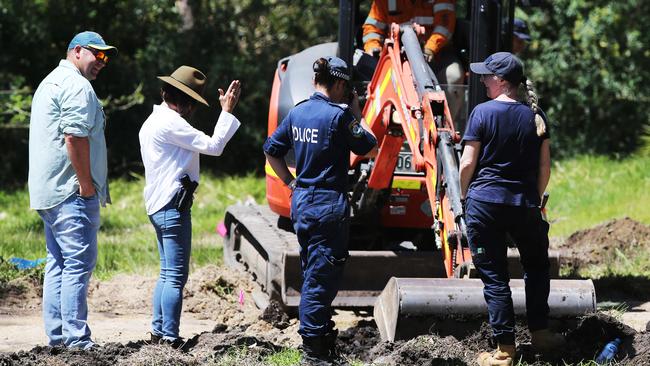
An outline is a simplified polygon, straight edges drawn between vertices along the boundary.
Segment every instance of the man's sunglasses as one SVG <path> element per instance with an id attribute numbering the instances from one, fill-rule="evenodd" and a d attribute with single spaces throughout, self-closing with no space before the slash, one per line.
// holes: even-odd
<path id="1" fill-rule="evenodd" d="M 107 56 L 106 52 L 89 47 L 82 47 L 85 49 L 91 52 L 95 57 L 98 61 L 102 61 L 105 64 L 107 64 L 109 59 L 108 54 Z"/>

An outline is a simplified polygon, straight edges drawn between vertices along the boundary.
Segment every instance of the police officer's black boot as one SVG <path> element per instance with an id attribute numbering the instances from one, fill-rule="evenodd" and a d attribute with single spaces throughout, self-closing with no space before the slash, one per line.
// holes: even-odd
<path id="1" fill-rule="evenodd" d="M 338 335 L 338 330 L 332 329 L 327 333 L 325 334 L 324 339 L 325 345 L 329 352 L 330 357 L 334 365 L 341 366 L 349 366 L 349 364 L 338 352 L 336 346 L 336 342 Z"/>
<path id="2" fill-rule="evenodd" d="M 332 360 L 325 336 L 315 337 L 306 337 L 302 337 L 303 342 L 302 347 L 302 358 L 301 365 L 308 366 L 327 366 L 332 365 Z"/>

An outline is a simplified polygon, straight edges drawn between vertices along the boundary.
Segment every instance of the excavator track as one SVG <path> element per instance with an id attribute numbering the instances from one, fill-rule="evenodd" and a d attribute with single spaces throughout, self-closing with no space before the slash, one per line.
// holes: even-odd
<path id="1" fill-rule="evenodd" d="M 286 307 L 295 308 L 299 305 L 302 280 L 300 263 L 299 244 L 294 233 L 281 229 L 278 223 L 281 219 L 266 206 L 251 204 L 236 204 L 227 209 L 224 221 L 226 232 L 224 239 L 224 257 L 227 265 L 247 272 L 260 288 L 262 296 L 256 295 L 255 300 L 259 307 L 264 307 L 266 302 L 271 299 L 278 301 Z M 440 252 L 431 251 L 374 251 L 351 251 L 344 272 L 341 287 L 331 306 L 342 308 L 369 308 L 373 306 L 377 298 L 391 277 L 414 277 L 445 278 L 445 273 Z"/>

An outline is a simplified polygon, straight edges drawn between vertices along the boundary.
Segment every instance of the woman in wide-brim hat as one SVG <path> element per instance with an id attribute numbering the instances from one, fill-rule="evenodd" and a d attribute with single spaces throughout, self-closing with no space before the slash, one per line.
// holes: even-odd
<path id="1" fill-rule="evenodd" d="M 154 343 L 164 342 L 180 348 L 184 343 L 179 335 L 180 318 L 182 307 L 182 292 L 188 276 L 191 247 L 191 209 L 192 187 L 199 184 L 199 154 L 219 156 L 240 125 L 238 119 L 231 113 L 238 101 L 240 93 L 240 81 L 232 81 L 227 91 L 218 90 L 222 110 L 211 137 L 191 126 L 186 120 L 200 103 L 209 106 L 204 97 L 206 77 L 201 71 L 189 66 L 181 66 L 170 75 L 158 77 L 164 82 L 161 89 L 162 103 L 153 107 L 153 111 L 144 123 L 139 133 L 142 159 L 145 169 L 144 199 L 147 213 L 155 229 L 160 257 L 160 273 L 153 297 L 153 314 L 151 338 Z"/>

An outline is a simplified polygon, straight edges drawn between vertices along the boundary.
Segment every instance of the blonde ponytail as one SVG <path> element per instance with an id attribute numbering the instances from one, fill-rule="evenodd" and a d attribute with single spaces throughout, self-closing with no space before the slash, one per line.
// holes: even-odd
<path id="1" fill-rule="evenodd" d="M 527 103 L 535 114 L 535 122 L 537 135 L 540 136 L 544 135 L 546 132 L 546 125 L 544 120 L 539 112 L 538 101 L 538 97 L 535 90 L 534 85 L 532 81 L 524 77 L 523 82 L 526 89 Z"/>

